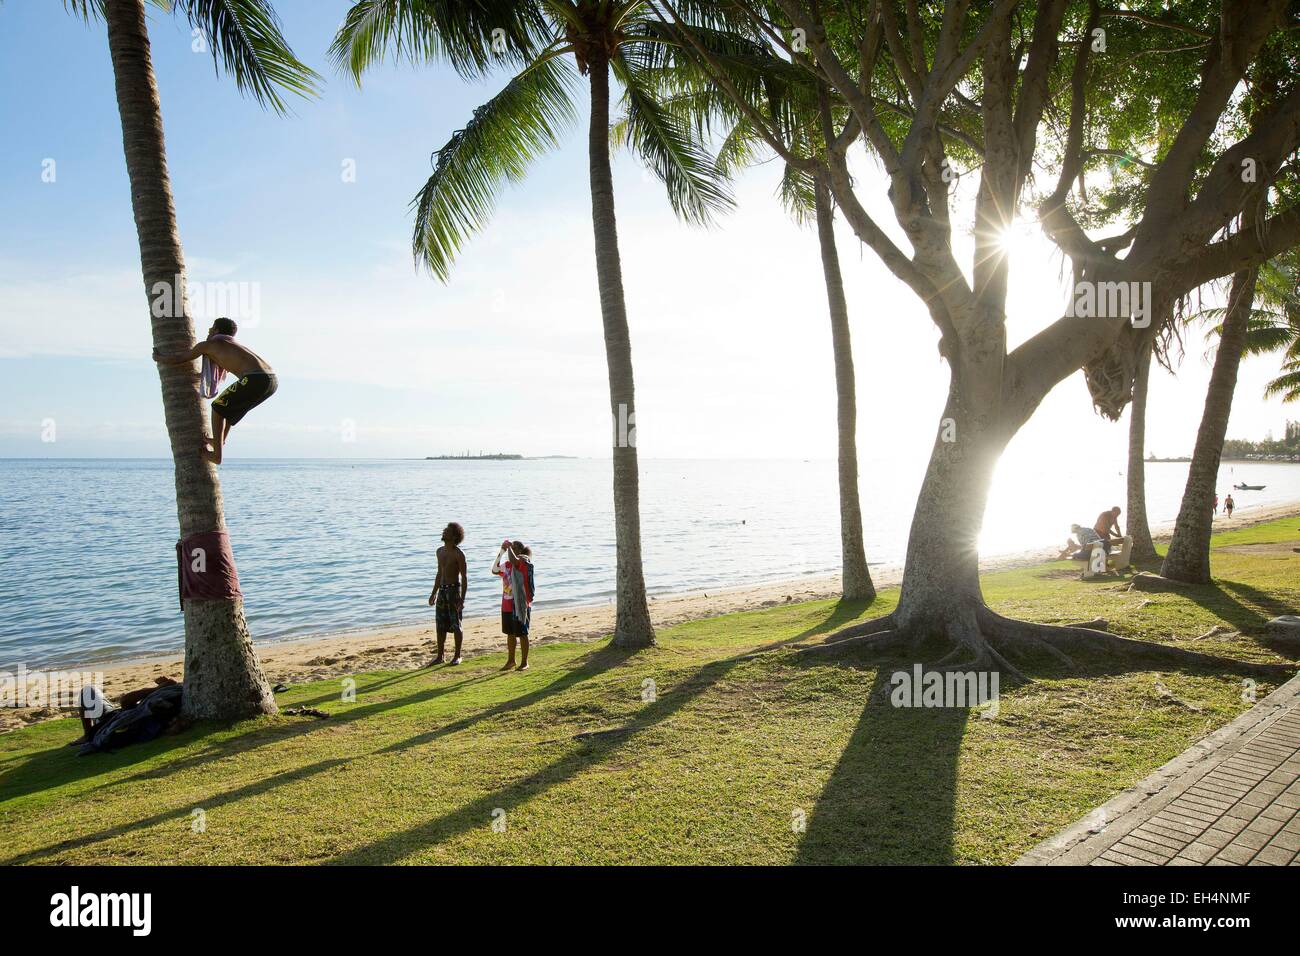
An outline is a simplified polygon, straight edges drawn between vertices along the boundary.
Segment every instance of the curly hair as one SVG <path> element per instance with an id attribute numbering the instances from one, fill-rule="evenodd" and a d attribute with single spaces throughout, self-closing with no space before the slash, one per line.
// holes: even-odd
<path id="1" fill-rule="evenodd" d="M 441 537 L 444 542 L 453 545 L 459 545 L 464 539 L 464 530 L 461 524 L 454 522 L 450 522 L 443 531 Z"/>

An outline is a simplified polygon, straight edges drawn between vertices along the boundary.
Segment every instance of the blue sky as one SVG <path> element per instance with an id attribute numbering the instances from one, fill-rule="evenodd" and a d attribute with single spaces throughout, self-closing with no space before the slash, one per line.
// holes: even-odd
<path id="1" fill-rule="evenodd" d="M 446 287 L 412 268 L 408 201 L 429 174 L 430 156 L 504 81 L 468 85 L 443 68 L 380 67 L 358 88 L 326 63 L 325 51 L 347 8 L 346 0 L 280 0 L 277 6 L 295 51 L 327 78 L 320 99 L 296 102 L 290 119 L 264 112 L 214 72 L 210 54 L 194 52 L 186 21 L 152 11 L 150 27 L 180 229 L 192 284 L 236 282 L 256 291 L 259 309 L 242 336 L 278 368 L 281 392 L 242 423 L 230 445 L 230 457 L 400 457 L 479 449 L 602 456 L 608 444 L 604 359 L 591 249 L 584 134 L 576 128 L 563 149 L 539 162 L 525 185 L 505 191 L 491 226 L 468 245 Z M 0 456 L 149 456 L 167 454 L 104 27 L 69 16 L 57 0 L 9 0 L 0 7 L 0 118 L 7 142 L 0 163 Z M 615 164 L 619 224 L 638 384 L 639 448 L 649 457 L 828 457 L 834 454 L 833 369 L 815 236 L 790 222 L 773 198 L 775 163 L 756 170 L 736 187 L 740 207 L 720 227 L 706 231 L 677 224 L 656 184 L 627 155 Z M 925 454 L 941 407 L 946 380 L 928 317 L 843 229 L 841 251 L 854 325 L 864 454 L 895 450 Z M 1124 429 L 1096 419 L 1078 375 L 1057 389 L 1013 447 L 1023 454 L 1065 453 L 1081 441 L 1122 460 Z M 1189 452 L 1208 374 L 1197 332 L 1179 380 L 1156 375 L 1148 443 L 1158 455 Z M 1059 259 L 1030 233 L 1018 245 L 1009 325 L 1012 341 L 1023 339 L 1061 311 Z M 1275 361 L 1246 363 L 1230 432 L 1240 438 L 1280 432 L 1287 410 L 1258 397 Z M 886 222 L 882 189 L 864 190 Z M 346 161 L 355 162 L 356 182 L 342 181 Z M 53 159 L 55 180 L 41 179 Z"/>

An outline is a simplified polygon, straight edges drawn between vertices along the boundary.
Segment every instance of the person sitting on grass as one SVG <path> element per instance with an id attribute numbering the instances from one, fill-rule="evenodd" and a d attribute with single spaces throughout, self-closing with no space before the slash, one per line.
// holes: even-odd
<path id="1" fill-rule="evenodd" d="M 233 340 L 238 327 L 233 320 L 223 317 L 212 322 L 207 339 L 180 353 L 164 353 L 155 348 L 152 357 L 160 364 L 171 366 L 187 364 L 202 357 L 200 393 L 205 399 L 216 396 L 211 405 L 212 437 L 204 436 L 203 457 L 215 464 L 222 463 L 223 451 L 230 429 L 252 409 L 272 396 L 278 388 L 277 377 L 269 364 L 254 352 Z M 237 380 L 217 396 L 216 388 L 228 370 Z"/>
<path id="2" fill-rule="evenodd" d="M 452 522 L 447 525 L 442 534 L 443 546 L 437 549 L 438 571 L 427 603 L 436 608 L 437 653 L 432 665 L 443 664 L 447 631 L 454 631 L 455 639 L 454 655 L 448 666 L 461 665 L 462 644 L 463 640 L 462 619 L 464 602 L 467 591 L 467 567 L 465 557 L 459 546 L 464 539 L 464 528 L 458 523 Z"/>
<path id="3" fill-rule="evenodd" d="M 520 657 L 517 669 L 521 671 L 528 668 L 530 614 L 534 590 L 533 566 L 531 560 L 531 550 L 520 541 L 507 540 L 502 543 L 491 569 L 492 573 L 502 578 L 503 589 L 502 604 L 502 631 L 507 637 L 508 659 L 502 670 L 515 668 L 516 642 L 520 647 Z M 501 560 L 503 555 L 508 557 L 503 566 Z"/>

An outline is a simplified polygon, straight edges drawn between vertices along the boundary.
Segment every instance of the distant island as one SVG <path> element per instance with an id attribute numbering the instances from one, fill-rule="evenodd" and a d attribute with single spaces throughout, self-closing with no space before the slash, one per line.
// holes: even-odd
<path id="1" fill-rule="evenodd" d="M 427 456 L 422 460 L 445 461 L 480 461 L 484 460 L 497 461 L 544 460 L 569 459 L 577 460 L 578 456 L 564 455 L 525 456 L 520 454 L 510 453 L 485 453 L 471 454 L 467 452 L 462 454 L 452 455 Z"/>
<path id="2" fill-rule="evenodd" d="M 467 452 L 457 455 L 426 456 L 424 460 L 523 460 L 524 456 L 520 454 L 500 453 L 485 454 L 481 452 L 476 455 Z"/>

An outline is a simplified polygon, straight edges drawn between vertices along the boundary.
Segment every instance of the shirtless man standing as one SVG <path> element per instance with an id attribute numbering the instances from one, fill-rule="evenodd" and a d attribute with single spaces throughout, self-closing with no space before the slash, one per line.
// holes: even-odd
<path id="1" fill-rule="evenodd" d="M 459 523 L 453 522 L 447 525 L 441 536 L 444 546 L 437 549 L 438 571 L 428 603 L 436 608 L 437 654 L 432 665 L 443 663 L 446 636 L 449 629 L 455 634 L 455 650 L 450 665 L 460 665 L 463 638 L 462 619 L 464 601 L 467 591 L 467 569 L 465 557 L 459 546 L 464 537 L 464 529 Z"/>
<path id="2" fill-rule="evenodd" d="M 234 341 L 238 326 L 232 319 L 222 317 L 215 320 L 210 328 L 208 338 L 187 351 L 179 353 L 163 353 L 154 348 L 153 357 L 156 362 L 170 366 L 183 365 L 202 357 L 201 395 L 211 397 L 228 370 L 237 380 L 217 396 L 211 404 L 212 438 L 206 436 L 202 456 L 217 465 L 222 462 L 223 448 L 231 427 L 238 423 L 246 413 L 273 395 L 278 385 L 276 375 L 268 363 L 255 353 Z"/>

